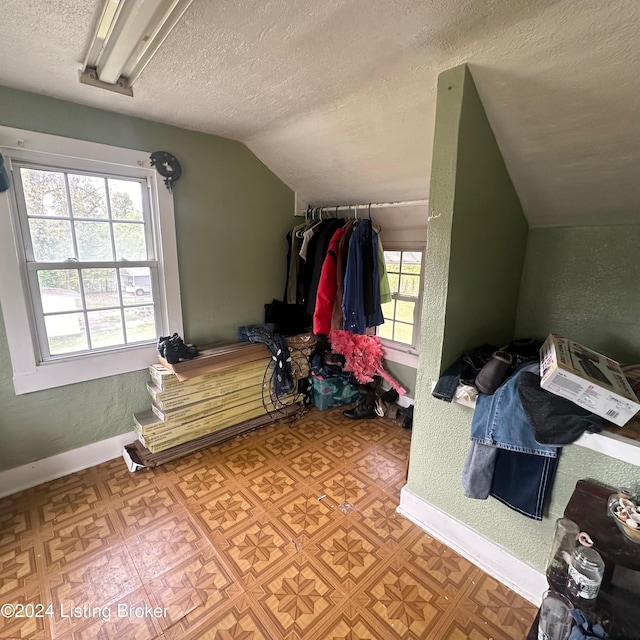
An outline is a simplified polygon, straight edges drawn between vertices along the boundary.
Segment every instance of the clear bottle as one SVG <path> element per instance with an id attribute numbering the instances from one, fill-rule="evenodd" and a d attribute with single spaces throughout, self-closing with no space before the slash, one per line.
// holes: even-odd
<path id="1" fill-rule="evenodd" d="M 568 568 L 567 587 L 568 595 L 578 608 L 593 606 L 597 598 L 604 573 L 604 562 L 599 553 L 590 547 L 593 543 L 587 535 L 581 533 L 578 538 L 581 545 L 575 548 L 571 556 Z"/>
<path id="2" fill-rule="evenodd" d="M 565 590 L 568 574 L 568 564 L 571 556 L 576 546 L 576 542 L 579 532 L 579 528 L 577 524 L 568 518 L 561 518 L 556 521 L 554 537 L 547 563 L 545 574 L 550 587 L 561 593 Z"/>

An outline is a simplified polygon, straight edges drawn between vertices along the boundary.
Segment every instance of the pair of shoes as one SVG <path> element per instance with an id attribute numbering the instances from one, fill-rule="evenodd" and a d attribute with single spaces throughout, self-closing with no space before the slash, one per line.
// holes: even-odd
<path id="1" fill-rule="evenodd" d="M 344 409 L 343 414 L 346 418 L 355 420 L 360 419 L 369 419 L 374 418 L 378 415 L 376 412 L 376 400 L 377 396 L 374 389 L 367 387 L 369 386 L 362 385 L 359 390 L 360 392 L 360 396 L 355 407 L 351 409 L 345 410 Z"/>
<path id="2" fill-rule="evenodd" d="M 194 345 L 189 345 L 185 344 L 180 336 L 176 332 L 170 336 L 165 337 L 160 336 L 158 340 L 158 351 L 163 358 L 170 364 L 176 364 L 182 359 L 192 359 L 198 355 L 198 348 Z"/>
<path id="3" fill-rule="evenodd" d="M 513 363 L 513 356 L 509 353 L 505 351 L 495 351 L 488 362 L 483 367 L 478 374 L 475 380 L 475 385 L 480 392 L 484 394 L 492 395 L 504 381 L 507 376 L 507 374 Z"/>
<path id="4" fill-rule="evenodd" d="M 352 409 L 343 411 L 343 415 L 348 418 L 353 420 L 362 419 L 368 419 L 375 418 L 377 415 L 375 408 L 375 403 L 373 404 L 359 403 Z"/>

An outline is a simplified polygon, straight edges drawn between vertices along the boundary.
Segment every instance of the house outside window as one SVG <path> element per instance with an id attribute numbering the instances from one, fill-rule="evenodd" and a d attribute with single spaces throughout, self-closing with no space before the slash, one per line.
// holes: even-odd
<path id="1" fill-rule="evenodd" d="M 10 172 L 11 188 L 0 196 L 0 248 L 4 255 L 0 296 L 11 354 L 16 393 L 22 393 L 144 368 L 156 359 L 155 344 L 158 335 L 174 331 L 182 332 L 172 198 L 150 167 L 146 153 L 0 127 L 0 148 Z"/>
<path id="2" fill-rule="evenodd" d="M 396 359 L 393 354 L 404 353 L 414 357 L 405 360 L 407 364 L 416 362 L 419 346 L 420 315 L 422 304 L 422 272 L 424 260 L 424 248 L 411 248 L 385 245 L 384 254 L 392 300 L 382 305 L 382 309 L 385 320 L 384 324 L 378 327 L 378 335 L 381 339 L 390 359 Z"/>

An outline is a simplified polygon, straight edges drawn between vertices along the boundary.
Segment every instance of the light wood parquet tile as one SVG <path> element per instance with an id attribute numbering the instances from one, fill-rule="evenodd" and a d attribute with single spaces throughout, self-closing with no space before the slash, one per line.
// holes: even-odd
<path id="1" fill-rule="evenodd" d="M 246 480 L 246 487 L 250 493 L 257 501 L 256 505 L 261 505 L 266 509 L 286 501 L 290 497 L 298 492 L 301 484 L 301 480 L 294 470 L 286 467 L 279 468 L 275 467 L 259 471 L 254 474 Z"/>
<path id="2" fill-rule="evenodd" d="M 27 616 L 19 618 L 0 617 L 0 639 L 25 640 L 48 640 L 51 636 L 48 622 L 45 613 L 40 616 Z M 30 583 L 29 585 L 16 591 L 12 591 L 7 595 L 0 595 L 0 603 L 8 602 L 26 606 L 38 607 L 47 600 L 41 585 L 37 583 Z M 40 606 L 39 611 L 43 611 Z"/>
<path id="3" fill-rule="evenodd" d="M 122 540 L 115 517 L 102 507 L 78 514 L 75 518 L 70 518 L 57 525 L 49 527 L 40 534 L 44 547 L 44 555 L 49 573 L 95 552 L 108 549 Z"/>
<path id="4" fill-rule="evenodd" d="M 38 519 L 28 495 L 24 491 L 17 494 L 0 499 L 0 551 L 4 546 L 12 544 L 23 538 L 33 536 L 38 527 Z"/>
<path id="5" fill-rule="evenodd" d="M 444 618 L 453 604 L 443 591 L 435 588 L 431 585 L 425 584 L 412 574 L 406 566 L 394 558 L 384 572 L 371 584 L 355 595 L 355 599 L 364 616 L 374 621 L 383 630 L 383 637 L 410 640 L 432 637 L 433 631 Z"/>
<path id="6" fill-rule="evenodd" d="M 410 433 L 388 419 L 350 421 L 338 410 L 312 411 L 293 425 L 274 424 L 158 468 L 130 474 L 120 458 L 0 500 L 0 602 L 52 604 L 52 616 L 20 620 L 0 618 L 0 639 L 35 640 L 415 640 L 521 640 L 536 613 L 531 605 L 396 513 L 409 453 Z M 87 605 L 111 615 L 68 616 L 68 608 Z M 130 613 L 135 606 L 147 616 Z M 118 617 L 118 604 L 127 614 Z"/>
<path id="7" fill-rule="evenodd" d="M 33 539 L 23 539 L 11 545 L 5 546 L 0 551 L 0 596 L 1 602 L 11 602 L 10 596 L 13 591 L 21 590 L 39 580 L 38 564 L 36 559 L 39 554 L 39 547 L 37 541 Z"/>
<path id="8" fill-rule="evenodd" d="M 340 591 L 316 569 L 305 554 L 300 553 L 292 557 L 277 573 L 266 578 L 260 584 L 249 591 L 257 603 L 260 615 L 266 617 L 281 637 L 301 638 L 309 634 L 329 616 L 334 609 L 345 601 L 345 594 Z"/>

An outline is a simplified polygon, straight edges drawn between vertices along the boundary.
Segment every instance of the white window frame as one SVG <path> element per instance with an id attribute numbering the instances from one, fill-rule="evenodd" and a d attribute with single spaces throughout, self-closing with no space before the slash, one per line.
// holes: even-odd
<path id="1" fill-rule="evenodd" d="M 423 301 L 424 283 L 425 251 L 426 247 L 424 242 L 418 243 L 414 241 L 398 241 L 394 242 L 383 242 L 383 247 L 384 251 L 418 252 L 422 253 L 421 273 L 420 278 L 419 295 L 416 304 L 416 310 L 412 345 L 408 345 L 404 343 L 393 341 L 386 338 L 379 337 L 380 341 L 383 346 L 387 360 L 415 368 L 418 368 L 418 363 L 420 339 L 421 317 Z"/>
<path id="2" fill-rule="evenodd" d="M 144 180 L 148 184 L 151 209 L 151 230 L 158 267 L 158 290 L 154 297 L 160 334 L 165 335 L 174 331 L 183 333 L 174 214 L 173 198 L 150 165 L 149 152 L 128 149 L 12 128 L 0 126 L 0 148 L 12 186 L 0 195 L 0 297 L 13 371 L 14 390 L 17 395 L 144 369 L 158 359 L 155 342 L 127 345 L 99 351 L 61 356 L 45 361 L 41 360 L 36 327 L 37 320 L 30 292 L 25 252 L 20 228 L 19 213 L 12 176 L 13 162 L 32 163 L 65 170 L 115 174 Z"/>

